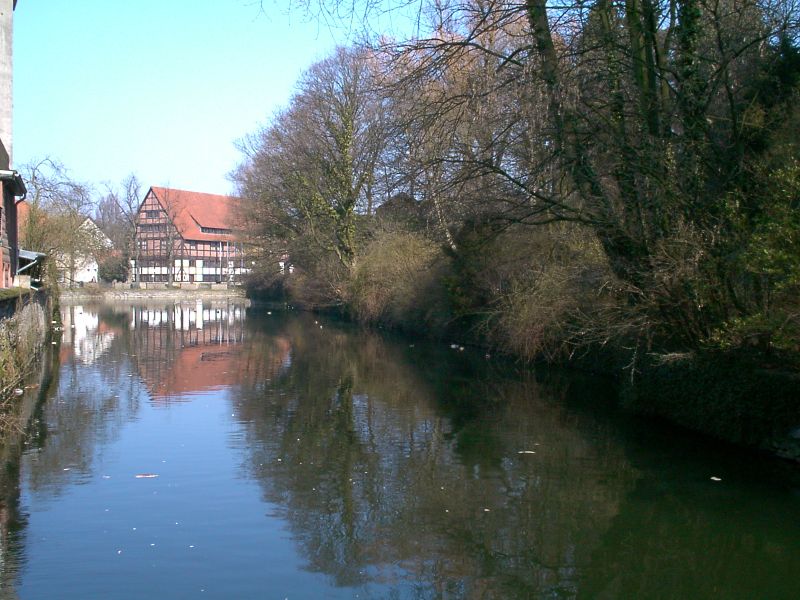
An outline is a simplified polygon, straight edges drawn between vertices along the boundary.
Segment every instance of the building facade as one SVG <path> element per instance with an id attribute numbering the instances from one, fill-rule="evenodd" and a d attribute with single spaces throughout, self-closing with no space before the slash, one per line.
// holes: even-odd
<path id="1" fill-rule="evenodd" d="M 233 197 L 152 186 L 138 209 L 134 253 L 131 259 L 131 278 L 133 282 L 194 283 L 237 283 L 247 271 L 242 243 L 238 239 L 237 220 L 239 200 Z"/>
<path id="2" fill-rule="evenodd" d="M 0 288 L 12 287 L 16 274 L 18 254 L 16 209 L 16 197 L 24 194 L 24 185 L 16 172 L 11 170 L 12 140 L 13 36 L 13 16 L 16 0 L 0 0 L 0 197 Z"/>

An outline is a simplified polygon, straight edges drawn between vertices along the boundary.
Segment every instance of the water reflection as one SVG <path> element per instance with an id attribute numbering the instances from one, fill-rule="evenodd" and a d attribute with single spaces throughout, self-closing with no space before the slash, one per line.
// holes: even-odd
<path id="1" fill-rule="evenodd" d="M 245 338 L 244 321 L 246 309 L 242 303 L 198 303 L 190 305 L 180 304 L 159 307 L 141 306 L 130 308 L 133 353 L 140 374 L 155 401 L 164 403 L 187 398 L 196 393 L 233 385 L 239 380 L 243 342 Z"/>
<path id="2" fill-rule="evenodd" d="M 523 374 L 475 354 L 385 336 L 304 315 L 248 310 L 240 304 L 212 304 L 68 307 L 58 383 L 43 412 L 44 431 L 23 462 L 22 486 L 37 508 L 27 508 L 33 523 L 68 504 L 53 502 L 80 484 L 93 490 L 118 454 L 127 465 L 143 463 L 156 430 L 182 444 L 194 435 L 171 426 L 181 410 L 192 409 L 193 423 L 210 439 L 221 435 L 224 447 L 188 457 L 170 480 L 165 472 L 156 490 L 190 513 L 202 513 L 215 496 L 226 519 L 204 534 L 217 553 L 210 564 L 165 562 L 160 588 L 164 598 L 182 595 L 181 581 L 212 572 L 225 573 L 218 597 L 254 597 L 261 577 L 277 580 L 286 568 L 244 560 L 281 544 L 286 534 L 253 535 L 265 521 L 277 520 L 288 532 L 298 558 L 292 592 L 306 597 L 471 598 L 626 597 L 800 597 L 800 532 L 797 470 L 748 457 L 671 430 L 658 430 L 612 413 L 607 404 L 613 392 L 605 381 L 568 374 Z M 0 511 L 10 506 L 8 533 L 27 527 L 18 507 L 20 478 L 12 472 Z M 20 555 L 20 535 L 4 533 L 3 550 L 10 556 Z M 28 591 L 36 570 L 33 565 L 19 577 Z M 255 481 L 261 497 L 256 508 L 247 492 Z M 137 520 L 140 499 L 125 504 Z M 130 572 L 152 568 L 145 559 Z M 114 572 L 112 563 L 91 568 Z"/>
<path id="3" fill-rule="evenodd" d="M 403 597 L 502 598 L 577 594 L 581 572 L 638 475 L 625 465 L 622 448 L 609 439 L 608 425 L 558 408 L 556 400 L 534 380 L 503 380 L 487 365 L 400 344 L 389 344 L 370 332 L 311 328 L 303 318 L 288 323 L 283 331 L 293 349 L 292 368 L 267 386 L 252 381 L 236 400 L 247 428 L 248 474 L 260 480 L 268 500 L 283 507 L 310 569 L 332 574 L 339 586 L 359 586 L 376 580 L 404 591 Z"/>
<path id="4" fill-rule="evenodd" d="M 62 342 L 65 352 L 63 357 L 65 361 L 72 357 L 84 364 L 91 364 L 97 361 L 100 356 L 109 350 L 110 346 L 118 332 L 118 328 L 111 326 L 103 320 L 102 324 L 96 311 L 85 310 L 82 305 L 66 306 L 62 313 L 63 336 Z"/>
<path id="5" fill-rule="evenodd" d="M 327 326 L 320 331 L 305 316 L 278 328 L 292 349 L 292 368 L 276 378 L 246 381 L 236 403 L 246 427 L 247 475 L 259 479 L 268 500 L 282 507 L 310 570 L 332 574 L 338 586 L 357 586 L 377 581 L 402 591 L 401 597 L 498 598 L 571 597 L 748 597 L 797 597 L 800 585 L 793 575 L 800 566 L 800 526 L 795 518 L 787 530 L 785 516 L 798 513 L 798 496 L 753 490 L 758 485 L 774 490 L 775 479 L 762 477 L 763 460 L 744 457 L 672 430 L 640 437 L 637 422 L 606 416 L 601 380 L 569 376 L 543 379 L 500 372 L 481 358 L 458 356 L 426 346 L 391 343 L 375 333 Z M 274 324 L 263 323 L 253 338 L 276 339 Z M 708 475 L 724 471 L 725 487 L 715 487 Z M 797 487 L 796 471 L 778 471 Z"/>

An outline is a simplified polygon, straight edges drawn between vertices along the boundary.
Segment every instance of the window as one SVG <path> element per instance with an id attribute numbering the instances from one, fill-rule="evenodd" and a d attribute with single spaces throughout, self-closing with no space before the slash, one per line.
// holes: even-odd
<path id="1" fill-rule="evenodd" d="M 145 218 L 158 218 L 160 215 L 161 211 L 157 210 L 146 210 L 145 213 Z"/>
<path id="2" fill-rule="evenodd" d="M 201 231 L 204 233 L 217 234 L 219 235 L 230 234 L 233 230 L 220 228 L 202 227 L 201 225 Z"/>
<path id="3" fill-rule="evenodd" d="M 166 224 L 140 224 L 140 231 L 145 232 L 151 232 L 166 231 Z"/>

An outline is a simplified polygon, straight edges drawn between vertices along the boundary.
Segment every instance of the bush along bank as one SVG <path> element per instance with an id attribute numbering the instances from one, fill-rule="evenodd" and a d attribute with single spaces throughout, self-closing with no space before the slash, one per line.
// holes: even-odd
<path id="1" fill-rule="evenodd" d="M 44 348 L 49 345 L 53 329 L 52 325 L 58 320 L 58 311 L 51 295 L 43 291 L 35 292 L 29 291 L 13 300 L 14 308 L 6 307 L 6 317 L 0 320 L 0 431 L 5 423 L 5 417 L 14 403 L 14 399 L 20 395 L 19 391 L 25 380 L 35 369 Z"/>
<path id="2" fill-rule="evenodd" d="M 585 353 L 629 354 L 622 364 L 637 381 L 660 376 L 661 366 L 646 357 L 688 352 L 698 364 L 674 375 L 694 379 L 723 357 L 757 343 L 766 353 L 747 362 L 750 381 L 760 382 L 770 352 L 800 353 L 800 106 L 799 8 L 785 3 L 750 3 L 726 18 L 710 3 L 691 3 L 662 29 L 636 10 L 599 9 L 584 21 L 549 19 L 542 5 L 519 3 L 500 18 L 456 9 L 447 35 L 437 23 L 414 38 L 335 50 L 304 72 L 287 106 L 245 140 L 242 161 L 232 175 L 241 198 L 252 269 L 267 281 L 283 271 L 293 302 L 314 306 L 343 306 L 361 321 L 440 331 L 460 330 L 523 359 L 574 360 Z M 703 379 L 695 394 L 713 396 L 729 375 L 721 372 L 720 382 Z M 659 403 L 660 412 L 683 414 L 685 398 Z M 698 405 L 692 427 L 715 428 Z M 463 34 L 478 42 L 465 45 Z"/>
<path id="3" fill-rule="evenodd" d="M 691 351 L 676 345 L 654 317 L 657 310 L 643 302 L 631 302 L 629 290 L 615 279 L 593 237 L 568 226 L 496 232 L 485 224 L 473 223 L 455 236 L 457 251 L 418 232 L 374 229 L 350 272 L 333 263 L 312 262 L 296 265 L 293 273 L 256 279 L 250 294 L 273 298 L 303 308 L 333 312 L 359 322 L 462 344 L 473 344 L 524 362 L 545 361 L 614 376 L 619 382 L 621 405 L 629 410 L 663 419 L 726 441 L 767 451 L 800 461 L 800 405 L 798 361 L 790 343 L 778 349 L 771 340 L 763 348 L 752 346 L 753 335 L 728 333 L 725 346 L 711 340 Z"/>

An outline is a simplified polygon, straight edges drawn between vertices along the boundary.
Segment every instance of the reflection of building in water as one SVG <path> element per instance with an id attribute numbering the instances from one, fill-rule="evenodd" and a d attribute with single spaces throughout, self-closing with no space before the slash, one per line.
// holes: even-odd
<path id="1" fill-rule="evenodd" d="M 149 307 L 132 307 L 131 312 L 131 327 L 133 331 L 134 351 L 141 375 L 154 399 L 165 400 L 180 398 L 186 395 L 232 385 L 238 380 L 239 376 L 246 309 L 242 304 L 218 303 L 204 304 L 199 300 L 196 304 L 179 304 L 157 308 Z"/>
<path id="2" fill-rule="evenodd" d="M 115 336 L 115 331 L 107 324 L 101 321 L 96 311 L 86 311 L 82 305 L 62 307 L 62 321 L 64 330 L 62 340 L 62 350 L 65 356 L 74 355 L 77 360 L 85 364 L 92 364 L 109 349 Z"/>

